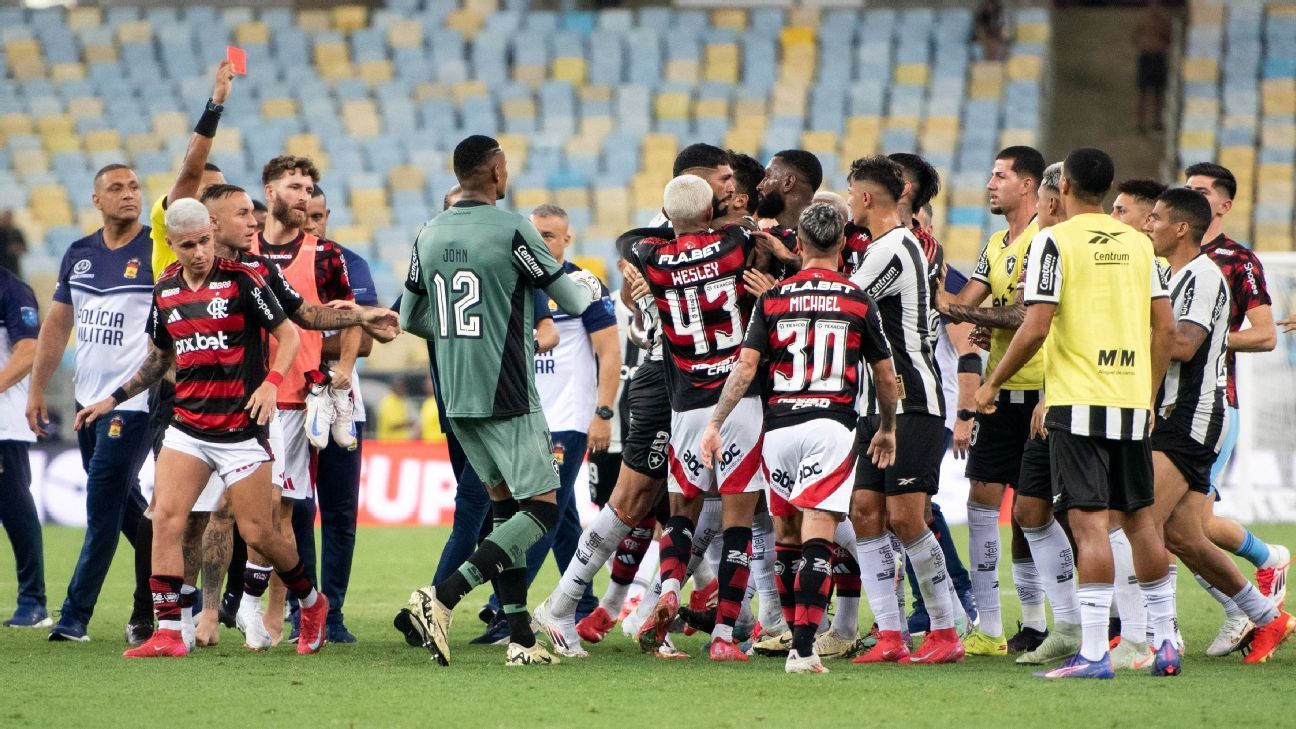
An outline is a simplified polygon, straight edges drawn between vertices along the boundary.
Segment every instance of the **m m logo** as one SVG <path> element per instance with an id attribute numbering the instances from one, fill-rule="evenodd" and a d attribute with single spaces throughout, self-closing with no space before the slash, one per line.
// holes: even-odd
<path id="1" fill-rule="evenodd" d="M 1120 367 L 1125 368 L 1132 368 L 1135 363 L 1135 353 L 1131 350 L 1123 350 L 1110 349 L 1108 350 L 1100 350 L 1098 354 L 1098 367 L 1115 367 L 1119 355 Z"/>

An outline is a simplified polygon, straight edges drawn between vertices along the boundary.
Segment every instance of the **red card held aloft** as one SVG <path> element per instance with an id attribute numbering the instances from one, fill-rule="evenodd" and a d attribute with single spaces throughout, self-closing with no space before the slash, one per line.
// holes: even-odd
<path id="1" fill-rule="evenodd" d="M 241 75 L 246 75 L 247 71 L 247 55 L 244 49 L 234 46 L 227 46 L 227 58 L 233 66 L 234 72 Z"/>

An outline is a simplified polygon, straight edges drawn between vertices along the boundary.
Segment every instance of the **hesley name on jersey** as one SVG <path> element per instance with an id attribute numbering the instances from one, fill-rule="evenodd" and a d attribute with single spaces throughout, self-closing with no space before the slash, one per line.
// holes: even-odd
<path id="1" fill-rule="evenodd" d="M 220 332 L 213 335 L 205 335 L 200 333 L 175 341 L 175 352 L 177 356 L 196 351 L 219 350 L 229 350 L 229 343 L 226 332 Z"/>

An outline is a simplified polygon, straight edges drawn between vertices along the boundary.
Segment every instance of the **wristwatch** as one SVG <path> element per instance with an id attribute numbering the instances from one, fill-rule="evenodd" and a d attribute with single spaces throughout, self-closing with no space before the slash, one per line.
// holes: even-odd
<path id="1" fill-rule="evenodd" d="M 206 111 L 208 111 L 219 114 L 223 113 L 224 108 L 223 104 L 216 104 L 213 100 L 209 98 L 205 107 Z"/>
<path id="2" fill-rule="evenodd" d="M 596 416 L 604 420 L 611 420 L 614 416 L 614 411 L 609 406 L 598 406 L 595 411 Z"/>
<path id="3" fill-rule="evenodd" d="M 957 411 L 957 419 L 961 421 L 970 421 L 975 419 L 977 414 L 974 410 L 961 409 Z"/>

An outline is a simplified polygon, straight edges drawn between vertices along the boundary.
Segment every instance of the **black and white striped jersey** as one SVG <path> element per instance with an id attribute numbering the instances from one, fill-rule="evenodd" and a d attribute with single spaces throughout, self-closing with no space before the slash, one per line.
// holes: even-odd
<path id="1" fill-rule="evenodd" d="M 1186 430 L 1194 440 L 1218 452 L 1225 429 L 1225 393 L 1227 381 L 1226 359 L 1230 309 L 1230 291 L 1222 272 L 1209 256 L 1200 254 L 1172 276 L 1170 283 L 1172 303 L 1178 325 L 1187 322 L 1205 329 L 1207 336 L 1189 361 L 1171 361 L 1164 381 L 1158 393 L 1157 410 L 1162 417 Z"/>
<path id="2" fill-rule="evenodd" d="M 934 362 L 930 287 L 929 264 L 921 244 L 907 228 L 899 226 L 872 241 L 851 277 L 852 282 L 859 286 L 877 303 L 887 339 L 892 349 L 900 396 L 896 413 L 927 414 L 944 417 L 944 407 L 940 376 Z M 874 387 L 870 381 L 868 413 L 876 413 Z"/>

